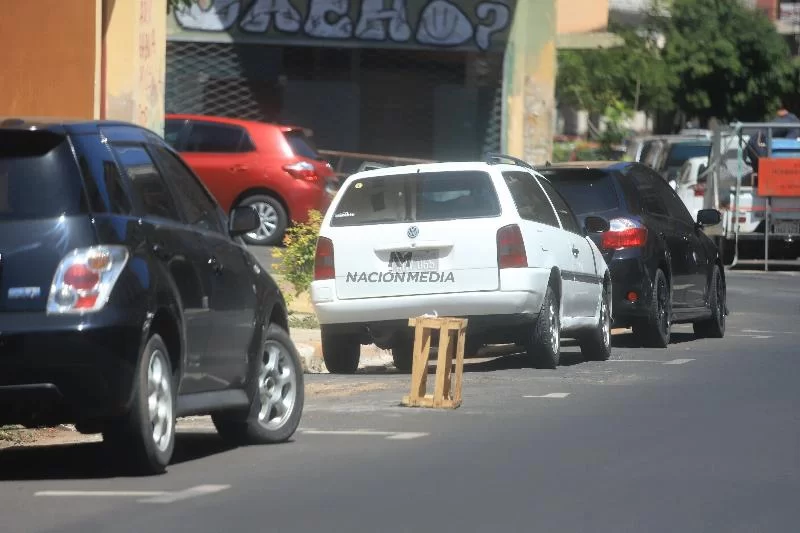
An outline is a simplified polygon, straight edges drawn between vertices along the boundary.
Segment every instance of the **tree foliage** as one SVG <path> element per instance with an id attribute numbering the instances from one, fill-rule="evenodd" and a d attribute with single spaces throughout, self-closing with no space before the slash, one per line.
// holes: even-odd
<path id="1" fill-rule="evenodd" d="M 680 110 L 705 122 L 712 116 L 724 120 L 761 120 L 773 112 L 781 95 L 791 99 L 800 80 L 800 68 L 792 62 L 788 46 L 766 15 L 734 0 L 670 0 L 668 7 L 670 16 L 663 17 L 665 0 L 656 0 L 643 26 L 634 31 L 630 28 L 609 28 L 624 38 L 624 45 L 618 48 L 586 51 L 564 51 L 559 54 L 558 96 L 561 102 L 599 114 L 619 100 L 634 109 L 655 112 Z M 663 50 L 656 46 L 658 36 L 663 36 Z"/>
<path id="2" fill-rule="evenodd" d="M 673 94 L 676 104 L 690 116 L 696 116 L 705 122 L 712 117 L 730 120 L 761 120 L 773 111 L 780 96 L 791 89 L 793 69 L 788 46 L 767 16 L 738 2 L 727 0 L 673 0 L 670 17 L 661 22 L 666 41 L 663 59 L 679 81 Z"/>
<path id="3" fill-rule="evenodd" d="M 586 110 L 594 114 L 604 113 L 608 108 L 615 108 L 621 103 L 634 110 L 644 109 L 650 111 L 670 109 L 672 104 L 671 93 L 673 79 L 652 37 L 638 34 L 630 28 L 609 28 L 624 39 L 624 46 L 606 49 L 573 51 L 566 50 L 559 53 L 557 91 L 561 102 Z"/>

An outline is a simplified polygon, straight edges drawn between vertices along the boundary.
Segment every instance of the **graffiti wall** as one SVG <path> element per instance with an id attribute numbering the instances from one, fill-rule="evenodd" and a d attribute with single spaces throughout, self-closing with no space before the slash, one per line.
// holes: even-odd
<path id="1" fill-rule="evenodd" d="M 508 36 L 516 0 L 199 0 L 188 7 L 180 7 L 169 16 L 168 37 L 173 41 L 248 42 L 319 46 L 466 50 L 477 51 L 502 50 Z"/>

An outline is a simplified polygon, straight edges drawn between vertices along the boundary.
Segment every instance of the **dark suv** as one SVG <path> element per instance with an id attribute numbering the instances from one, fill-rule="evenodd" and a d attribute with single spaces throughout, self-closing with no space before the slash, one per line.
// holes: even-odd
<path id="1" fill-rule="evenodd" d="M 609 231 L 589 234 L 600 249 L 611 273 L 613 292 L 613 321 L 617 327 L 633 327 L 634 334 L 645 346 L 665 348 L 670 342 L 671 323 L 692 323 L 697 336 L 719 338 L 724 337 L 727 308 L 725 275 L 719 251 L 713 242 L 703 231 L 704 226 L 719 224 L 721 217 L 720 212 L 712 209 L 700 210 L 695 221 L 672 188 L 654 170 L 639 163 L 598 162 L 554 165 L 540 170 L 562 195 L 583 224 L 590 215 L 609 219 Z"/>
<path id="2" fill-rule="evenodd" d="M 0 122 L 0 424 L 39 426 L 71 422 L 83 433 L 102 432 L 104 440 L 130 453 L 144 472 L 162 472 L 173 455 L 176 416 L 211 414 L 220 435 L 237 443 L 286 441 L 296 430 L 302 413 L 304 395 L 302 369 L 297 351 L 288 335 L 286 303 L 277 285 L 244 246 L 239 237 L 259 226 L 259 216 L 252 207 L 235 208 L 229 219 L 181 158 L 156 134 L 131 124 L 111 122 L 32 122 L 17 119 Z"/>

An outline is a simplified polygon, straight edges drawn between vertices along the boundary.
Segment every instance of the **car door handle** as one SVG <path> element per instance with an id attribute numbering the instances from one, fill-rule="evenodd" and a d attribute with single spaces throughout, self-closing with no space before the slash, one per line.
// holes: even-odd
<path id="1" fill-rule="evenodd" d="M 580 251 L 580 250 L 573 245 L 572 250 L 573 255 L 576 257 L 579 255 Z"/>
<path id="2" fill-rule="evenodd" d="M 161 260 L 167 261 L 171 259 L 172 255 L 166 248 L 163 244 L 157 243 L 152 245 L 152 251 L 155 257 Z"/>
<path id="3" fill-rule="evenodd" d="M 238 164 L 231 167 L 230 166 L 230 171 L 235 172 L 244 171 L 248 170 L 249 167 L 245 165 Z"/>
<path id="4" fill-rule="evenodd" d="M 216 259 L 218 258 L 211 256 L 213 257 L 209 258 L 208 263 L 212 270 L 215 274 L 222 274 L 223 270 L 224 270 L 223 265 Z"/>

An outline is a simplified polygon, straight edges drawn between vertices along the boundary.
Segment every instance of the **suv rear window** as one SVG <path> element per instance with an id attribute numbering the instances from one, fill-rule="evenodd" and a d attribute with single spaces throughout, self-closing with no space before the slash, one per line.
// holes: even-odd
<path id="1" fill-rule="evenodd" d="M 366 178 L 354 181 L 344 192 L 331 221 L 331 226 L 353 226 L 414 221 L 418 222 L 498 216 L 501 212 L 497 195 L 489 173 L 479 171 L 449 171 L 443 172 L 415 173 Z"/>
<path id="2" fill-rule="evenodd" d="M 564 170 L 546 170 L 540 171 L 566 200 L 576 215 L 581 216 L 591 213 L 600 213 L 619 209 L 619 198 L 609 173 L 603 171 L 590 169 L 570 170 Z"/>
<path id="3" fill-rule="evenodd" d="M 665 166 L 670 168 L 675 167 L 679 167 L 687 160 L 694 157 L 710 157 L 711 145 L 708 143 L 676 143 L 670 147 L 668 156 L 666 161 Z"/>
<path id="4" fill-rule="evenodd" d="M 292 130 L 283 133 L 293 152 L 297 156 L 303 157 L 316 160 L 320 160 L 321 158 L 312 139 L 301 130 Z"/>
<path id="5" fill-rule="evenodd" d="M 58 216 L 79 214 L 87 211 L 82 185 L 82 178 L 69 143 L 65 136 L 46 131 L 26 131 L 0 130 L 0 220 L 20 220 L 53 218 Z"/>

